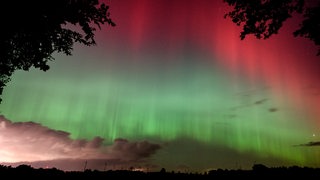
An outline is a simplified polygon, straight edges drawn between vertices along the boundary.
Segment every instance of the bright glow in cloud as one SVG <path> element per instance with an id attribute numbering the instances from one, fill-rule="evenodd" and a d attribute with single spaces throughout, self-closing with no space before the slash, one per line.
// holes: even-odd
<path id="1" fill-rule="evenodd" d="M 140 161 L 148 158 L 161 148 L 160 145 L 147 142 L 148 141 L 134 142 L 130 142 L 125 139 L 116 139 L 112 145 L 107 145 L 103 144 L 104 138 L 96 137 L 91 140 L 77 139 L 72 139 L 69 137 L 69 133 L 62 131 L 54 130 L 37 123 L 31 122 L 22 122 L 14 123 L 6 119 L 2 116 L 0 116 L 0 158 L 2 162 L 43 161 L 62 159 L 83 159 L 87 160 L 94 159 L 116 159 L 120 161 Z"/>

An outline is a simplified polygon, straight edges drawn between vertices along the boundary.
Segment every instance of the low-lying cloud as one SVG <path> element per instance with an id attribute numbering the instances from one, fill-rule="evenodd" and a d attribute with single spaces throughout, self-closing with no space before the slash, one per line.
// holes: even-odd
<path id="1" fill-rule="evenodd" d="M 301 144 L 298 146 L 320 146 L 320 141 L 314 141 L 316 142 L 311 141 L 313 142 L 309 142 L 305 144 Z"/>
<path id="2" fill-rule="evenodd" d="M 68 132 L 51 129 L 38 123 L 30 122 L 12 122 L 3 116 L 0 116 L 0 161 L 5 162 L 28 162 L 43 161 L 47 162 L 52 160 L 71 159 L 87 160 L 92 159 L 111 160 L 115 160 L 123 162 L 137 162 L 146 160 L 158 151 L 161 147 L 159 144 L 151 143 L 147 141 L 131 142 L 125 139 L 115 139 L 113 145 L 103 145 L 104 139 L 100 137 L 96 137 L 90 140 L 80 139 L 71 139 Z"/>

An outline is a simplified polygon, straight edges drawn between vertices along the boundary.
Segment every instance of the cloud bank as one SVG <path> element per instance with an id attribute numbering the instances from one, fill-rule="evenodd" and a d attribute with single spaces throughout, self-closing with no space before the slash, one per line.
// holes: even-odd
<path id="1" fill-rule="evenodd" d="M 71 139 L 68 132 L 51 129 L 38 123 L 30 122 L 13 122 L 0 115 L 0 161 L 8 163 L 25 162 L 44 162 L 49 163 L 49 161 L 61 163 L 62 160 L 76 162 L 79 160 L 93 160 L 106 162 L 107 160 L 121 162 L 139 162 L 146 160 L 158 151 L 162 147 L 158 144 L 151 143 L 147 141 L 131 142 L 125 139 L 115 139 L 113 145 L 103 145 L 104 139 L 100 137 L 96 137 L 91 140 L 79 139 Z"/>

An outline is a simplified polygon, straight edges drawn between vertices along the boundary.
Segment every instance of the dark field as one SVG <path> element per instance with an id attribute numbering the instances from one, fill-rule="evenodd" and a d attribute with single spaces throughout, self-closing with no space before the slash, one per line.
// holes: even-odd
<path id="1" fill-rule="evenodd" d="M 310 179 L 320 179 L 320 169 L 318 168 L 300 167 L 296 166 L 288 167 L 279 167 L 269 168 L 260 164 L 252 166 L 252 170 L 226 170 L 220 169 L 216 170 L 212 170 L 205 173 L 192 173 L 168 172 L 167 173 L 163 167 L 159 172 L 146 172 L 136 171 L 122 170 L 98 171 L 94 170 L 76 171 L 68 171 L 66 172 L 55 168 L 47 169 L 35 169 L 28 165 L 21 165 L 17 167 L 6 166 L 0 165 L 0 177 L 8 177 L 12 178 L 16 177 L 25 178 L 35 178 L 39 177 L 44 178 L 93 178 L 115 179 L 124 178 L 140 179 L 171 178 L 181 179 L 179 178 L 188 179 L 220 179 L 237 178 L 252 179 L 275 178 L 281 178 Z"/>

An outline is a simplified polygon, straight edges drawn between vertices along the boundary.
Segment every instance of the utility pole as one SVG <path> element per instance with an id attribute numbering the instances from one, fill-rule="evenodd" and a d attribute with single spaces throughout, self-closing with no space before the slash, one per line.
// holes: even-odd
<path id="1" fill-rule="evenodd" d="M 105 162 L 104 167 L 104 171 L 106 171 L 107 163 L 108 162 Z"/>
<path id="2" fill-rule="evenodd" d="M 87 166 L 87 161 L 86 159 L 84 166 L 84 170 L 82 171 L 85 171 Z"/>

